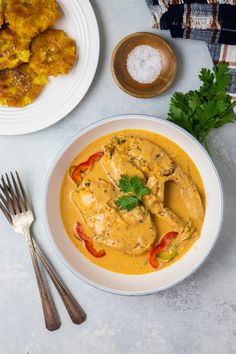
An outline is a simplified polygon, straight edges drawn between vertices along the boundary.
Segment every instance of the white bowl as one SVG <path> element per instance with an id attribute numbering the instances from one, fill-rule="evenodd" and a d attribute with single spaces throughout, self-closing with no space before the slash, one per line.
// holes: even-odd
<path id="1" fill-rule="evenodd" d="M 184 279 L 196 270 L 206 258 L 209 254 L 216 240 L 219 233 L 222 221 L 223 211 L 223 195 L 220 180 L 217 172 L 208 154 L 197 140 L 181 128 L 167 121 L 148 116 L 140 115 L 125 115 L 111 118 L 100 121 L 84 129 L 75 135 L 61 150 L 56 157 L 49 172 L 47 179 L 44 202 L 46 224 L 50 237 L 50 239 L 59 256 L 72 272 L 88 283 L 102 289 L 113 293 L 127 295 L 141 295 L 153 293 L 171 287 Z M 60 215 L 59 203 L 61 183 L 70 163 L 76 155 L 90 143 L 97 138 L 118 130 L 131 128 L 148 130 L 162 135 L 173 141 L 180 146 L 192 158 L 200 173 L 203 181 L 206 194 L 206 211 L 201 236 L 187 253 L 187 254 L 171 266 L 159 271 L 142 275 L 129 275 L 114 273 L 99 267 L 93 264 L 78 251 L 69 238 L 66 233 Z"/>

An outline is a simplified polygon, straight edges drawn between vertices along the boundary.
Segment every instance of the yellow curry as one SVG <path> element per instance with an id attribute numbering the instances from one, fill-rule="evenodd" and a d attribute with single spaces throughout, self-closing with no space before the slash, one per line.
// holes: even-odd
<path id="1" fill-rule="evenodd" d="M 110 271 L 128 274 L 142 274 L 152 272 L 170 265 L 184 255 L 199 237 L 204 217 L 205 194 L 200 174 L 190 157 L 176 144 L 163 136 L 147 131 L 130 129 L 116 132 L 100 138 L 88 145 L 72 162 L 63 180 L 61 191 L 61 215 L 67 233 L 77 249 L 93 263 Z"/>

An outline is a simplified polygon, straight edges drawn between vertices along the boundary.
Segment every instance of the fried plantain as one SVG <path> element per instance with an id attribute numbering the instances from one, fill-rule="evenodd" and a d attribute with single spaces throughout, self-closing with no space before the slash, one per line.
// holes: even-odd
<path id="1" fill-rule="evenodd" d="M 6 0 L 5 13 L 5 22 L 9 24 L 10 29 L 17 33 L 18 35 L 32 38 L 41 32 L 54 25 L 56 21 L 60 14 L 56 0 Z"/>
<path id="2" fill-rule="evenodd" d="M 0 104 L 13 107 L 23 107 L 28 104 L 32 103 L 35 99 L 40 93 L 48 81 L 46 77 L 37 75 L 34 71 L 30 69 L 28 64 L 24 64 L 14 69 L 7 69 L 0 72 Z"/>
<path id="3" fill-rule="evenodd" d="M 0 0 L 0 29 L 4 21 L 3 6 L 2 0 Z"/>
<path id="4" fill-rule="evenodd" d="M 30 43 L 30 39 L 23 37 L 19 37 L 13 32 L 9 28 L 0 30 L 0 70 L 8 68 L 13 68 L 23 63 L 28 63 L 30 55 L 29 47 Z"/>
<path id="5" fill-rule="evenodd" d="M 68 74 L 71 70 L 75 62 L 76 58 L 76 45 L 74 40 L 67 36 L 67 34 L 61 30 L 49 29 L 33 39 L 31 46 L 31 55 L 30 66 L 37 74 L 49 76 L 51 75 L 56 76 L 60 74 Z"/>

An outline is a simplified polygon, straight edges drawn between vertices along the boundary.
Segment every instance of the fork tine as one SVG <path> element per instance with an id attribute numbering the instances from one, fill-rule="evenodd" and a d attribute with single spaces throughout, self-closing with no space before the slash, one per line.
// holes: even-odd
<path id="1" fill-rule="evenodd" d="M 2 202 L 2 203 L 7 210 L 8 208 L 7 201 L 6 200 L 0 192 L 0 198 Z"/>
<path id="2" fill-rule="evenodd" d="M 8 189 L 9 187 L 6 183 L 3 174 L 1 177 L 3 185 L 4 191 L 4 195 L 7 201 L 8 209 L 11 215 L 15 215 L 14 209 L 13 206 L 13 202 L 11 198 L 10 199 L 10 194 Z"/>
<path id="3" fill-rule="evenodd" d="M 21 194 L 16 181 L 12 172 L 10 172 L 13 184 L 15 189 L 16 197 L 17 197 L 19 206 L 20 212 L 26 211 L 26 208 L 24 204 L 24 201 Z"/>
<path id="4" fill-rule="evenodd" d="M 2 185 L 0 183 L 0 188 L 5 195 L 5 191 Z M 7 187 L 8 192 L 9 190 L 8 185 Z"/>
<path id="5" fill-rule="evenodd" d="M 12 220 L 10 215 L 1 201 L 0 202 L 0 208 L 3 213 L 7 219 L 10 224 L 12 224 Z"/>
<path id="6" fill-rule="evenodd" d="M 5 192 L 3 186 L 0 184 L 0 189 L 1 189 L 4 194 Z"/>
<path id="7" fill-rule="evenodd" d="M 27 212 L 30 208 L 30 204 L 25 191 L 20 179 L 19 175 L 17 171 L 15 171 L 15 172 L 17 179 L 20 189 L 22 196 L 23 196 L 24 206 Z"/>
<path id="8" fill-rule="evenodd" d="M 9 187 L 11 198 L 12 196 L 13 207 L 15 211 L 16 214 L 19 214 L 21 211 L 19 205 L 19 201 L 13 188 L 10 180 L 7 173 L 4 175 L 6 175 L 6 179 Z"/>
<path id="9" fill-rule="evenodd" d="M 1 189 L 0 193 L 0 197 L 2 200 L 2 201 L 4 204 L 7 210 L 8 208 L 7 201 L 5 197 L 4 199 L 5 195 L 5 191 L 1 183 L 0 184 L 0 189 Z M 7 189 L 9 193 L 9 189 L 7 185 L 6 184 L 7 188 Z M 2 195 L 1 193 L 2 190 Z M 4 194 L 4 198 L 3 196 Z"/>

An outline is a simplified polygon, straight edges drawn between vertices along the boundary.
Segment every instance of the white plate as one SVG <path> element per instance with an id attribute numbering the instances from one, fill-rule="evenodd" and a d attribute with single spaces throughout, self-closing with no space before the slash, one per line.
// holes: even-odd
<path id="1" fill-rule="evenodd" d="M 127 115 L 107 119 L 96 123 L 81 131 L 68 142 L 62 149 L 57 156 L 51 168 L 48 176 L 45 190 L 44 209 L 46 221 L 46 225 L 50 235 L 50 239 L 60 257 L 69 268 L 73 272 L 88 283 L 104 290 L 118 294 L 129 295 L 135 295 L 148 294 L 165 289 L 181 281 L 195 271 L 206 258 L 211 250 L 219 233 L 222 221 L 223 209 L 223 195 L 220 180 L 216 170 L 209 156 L 199 142 L 184 130 L 177 126 L 169 122 L 152 117 L 139 115 Z M 125 275 L 111 272 L 101 268 L 93 264 L 78 251 L 68 237 L 64 229 L 59 210 L 59 200 L 61 183 L 70 163 L 76 155 L 90 143 L 97 138 L 115 131 L 128 128 L 149 130 L 160 134 L 179 144 L 192 159 L 196 165 L 201 175 L 204 184 L 206 195 L 206 212 L 203 226 L 201 236 L 185 256 L 169 267 L 153 273 L 142 275 Z"/>
<path id="2" fill-rule="evenodd" d="M 50 77 L 49 82 L 35 102 L 23 108 L 12 108 L 0 106 L 0 135 L 13 135 L 24 134 L 40 130 L 53 124 L 63 118 L 75 108 L 85 95 L 94 77 L 98 63 L 100 42 L 99 41 L 99 31 L 95 15 L 91 6 L 89 0 L 57 0 L 63 14 L 54 27 L 62 29 L 70 36 L 76 40 L 78 51 L 79 59 L 70 74 L 65 76 L 59 76 L 55 78 Z"/>

